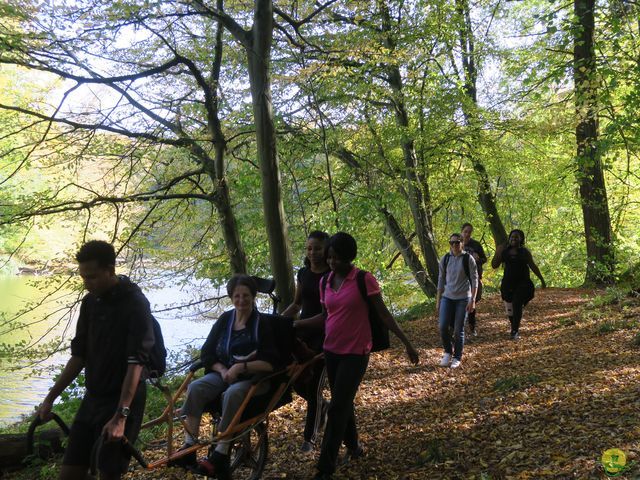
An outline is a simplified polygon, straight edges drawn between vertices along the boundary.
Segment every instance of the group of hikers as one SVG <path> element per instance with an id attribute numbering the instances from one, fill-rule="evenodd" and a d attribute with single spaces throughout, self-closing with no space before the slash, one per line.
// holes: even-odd
<path id="1" fill-rule="evenodd" d="M 358 438 L 354 401 L 368 364 L 373 345 L 370 311 L 403 343 L 409 360 L 414 364 L 420 362 L 418 352 L 396 322 L 384 302 L 379 284 L 373 275 L 354 266 L 357 250 L 356 240 L 346 232 L 331 235 L 313 230 L 306 240 L 305 266 L 298 271 L 294 301 L 280 315 L 294 318 L 297 342 L 316 355 L 308 373 L 293 388 L 307 403 L 301 450 L 309 453 L 315 449 L 319 432 L 324 429 L 314 480 L 330 479 L 338 466 L 362 456 L 365 452 Z M 130 457 L 119 441 L 124 437 L 135 443 L 142 423 L 146 394 L 145 372 L 154 344 L 154 321 L 148 301 L 138 286 L 115 272 L 116 256 L 113 245 L 95 239 L 84 244 L 76 255 L 80 275 L 88 292 L 82 300 L 75 335 L 71 344 L 71 357 L 37 411 L 41 419 L 48 420 L 55 400 L 84 369 L 86 392 L 73 423 L 59 476 L 61 480 L 87 479 L 92 447 L 99 437 L 105 438 L 97 466 L 102 480 L 119 479 L 127 471 Z M 229 280 L 226 290 L 234 308 L 223 313 L 213 326 L 201 350 L 201 360 L 205 366 L 205 374 L 190 384 L 180 412 L 184 421 L 184 450 L 198 443 L 201 418 L 208 404 L 217 399 L 222 400 L 218 431 L 224 431 L 235 415 L 252 385 L 252 376 L 261 372 L 271 372 L 280 368 L 273 331 L 256 306 L 257 284 L 252 276 L 237 274 Z M 441 365 L 457 369 L 462 359 L 465 321 L 469 323 L 473 336 L 477 333 L 475 309 L 481 290 L 482 265 L 488 261 L 481 244 L 472 238 L 473 226 L 464 224 L 461 233 L 449 237 L 450 250 L 440 261 L 436 308 L 444 351 Z M 523 308 L 532 297 L 534 288 L 529 276 L 529 268 L 545 283 L 529 251 L 524 246 L 524 232 L 513 229 L 507 245 L 499 246 L 491 263 L 494 268 L 504 265 L 501 293 L 511 325 L 511 338 L 517 339 Z M 224 480 L 230 478 L 230 441 L 219 441 L 205 459 L 198 461 L 194 452 L 181 456 L 172 463 Z M 332 397 L 328 403 L 320 394 L 326 377 Z M 346 454 L 339 459 L 339 450 L 344 443 Z"/>
<path id="2" fill-rule="evenodd" d="M 436 304 L 439 321 L 439 326 L 444 352 L 440 365 L 444 367 L 457 368 L 461 365 L 465 336 L 465 324 L 469 324 L 471 336 L 477 336 L 476 303 L 481 299 L 482 287 L 483 264 L 487 262 L 487 257 L 481 244 L 472 238 L 473 226 L 469 223 L 464 223 L 461 232 L 452 234 L 449 239 L 450 251 L 440 259 Z M 511 340 L 518 340 L 520 325 L 524 308 L 533 297 L 535 288 L 530 276 L 530 270 L 540 279 L 542 288 L 546 288 L 546 283 L 530 252 L 525 246 L 525 233 L 519 229 L 515 229 L 510 232 L 507 244 L 497 246 L 491 265 L 495 269 L 504 266 L 504 273 L 500 287 L 501 296 L 510 325 Z"/>

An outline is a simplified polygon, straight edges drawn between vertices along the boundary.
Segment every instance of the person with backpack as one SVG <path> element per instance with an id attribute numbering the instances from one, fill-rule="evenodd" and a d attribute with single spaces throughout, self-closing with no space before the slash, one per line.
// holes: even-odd
<path id="1" fill-rule="evenodd" d="M 468 223 L 464 223 L 462 226 L 461 233 L 464 251 L 470 254 L 474 259 L 476 263 L 478 274 L 478 286 L 475 299 L 476 305 L 478 301 L 480 301 L 482 294 L 482 284 L 483 264 L 487 262 L 487 257 L 482 246 L 479 242 L 472 238 L 473 228 L 472 224 Z M 477 331 L 476 308 L 472 312 L 467 312 L 467 319 L 469 327 L 470 327 L 472 336 L 477 336 Z"/>
<path id="2" fill-rule="evenodd" d="M 227 284 L 227 291 L 234 308 L 223 313 L 213 326 L 201 350 L 200 358 L 205 366 L 205 375 L 190 383 L 181 411 L 185 419 L 185 441 L 181 449 L 189 448 L 198 442 L 200 422 L 206 406 L 221 396 L 222 408 L 218 431 L 222 432 L 227 429 L 241 405 L 253 383 L 253 377 L 256 373 L 271 372 L 278 366 L 279 358 L 272 330 L 267 319 L 261 316 L 255 305 L 257 286 L 255 280 L 250 276 L 236 273 Z M 220 480 L 230 479 L 230 441 L 220 441 L 207 459 L 199 464 L 209 477 L 215 475 Z M 196 452 L 192 452 L 171 463 L 173 465 L 196 469 L 197 465 Z M 268 391 L 268 382 L 262 382 L 255 394 L 259 395 Z"/>
<path id="3" fill-rule="evenodd" d="M 515 229 L 510 232 L 508 244 L 498 246 L 490 264 L 495 269 L 504 264 L 504 273 L 501 283 L 500 291 L 511 326 L 511 340 L 519 340 L 519 330 L 524 308 L 535 295 L 535 287 L 530 278 L 530 269 L 540 279 L 542 288 L 546 288 L 546 283 L 538 267 L 533 260 L 531 252 L 525 246 L 525 233 L 519 229 Z"/>
<path id="4" fill-rule="evenodd" d="M 450 251 L 440 259 L 436 303 L 436 310 L 439 320 L 439 326 L 444 353 L 439 366 L 457 368 L 461 365 L 464 342 L 464 331 L 465 315 L 475 309 L 475 300 L 478 283 L 478 273 L 475 259 L 468 253 L 464 252 L 462 245 L 462 238 L 460 234 L 454 233 L 449 238 Z"/>
<path id="5" fill-rule="evenodd" d="M 326 243 L 329 238 L 327 233 L 320 231 L 311 231 L 308 236 L 306 242 L 306 255 L 304 261 L 304 267 L 298 271 L 296 289 L 293 303 L 282 312 L 282 316 L 294 317 L 300 313 L 300 319 L 310 318 L 322 312 L 319 288 L 322 277 L 330 270 L 326 260 Z M 322 401 L 320 388 L 326 376 L 325 361 L 321 360 L 314 363 L 310 368 L 308 375 L 301 376 L 294 386 L 297 393 L 304 398 L 307 403 L 307 409 L 301 449 L 304 452 L 312 452 L 319 432 L 326 420 L 326 415 L 328 404 Z M 322 350 L 323 336 L 321 330 L 317 329 L 298 330 L 299 339 L 310 349 L 313 354 L 319 354 Z"/>
<path id="6" fill-rule="evenodd" d="M 323 306 L 323 313 L 311 318 L 294 322 L 297 328 L 311 327 L 324 324 L 325 336 L 323 347 L 331 394 L 327 421 L 315 478 L 319 480 L 326 480 L 331 478 L 336 468 L 339 450 L 343 442 L 347 448 L 346 461 L 362 456 L 365 452 L 358 439 L 354 404 L 354 400 L 368 364 L 370 351 L 376 346 L 372 332 L 372 314 L 399 338 L 405 346 L 410 361 L 416 365 L 419 360 L 418 353 L 397 324 L 383 301 L 380 288 L 374 276 L 355 267 L 352 263 L 357 254 L 357 243 L 352 236 L 344 232 L 338 232 L 327 241 L 327 263 L 332 271 L 321 280 L 320 299 Z M 362 285 L 367 298 L 363 298 Z"/>
<path id="7" fill-rule="evenodd" d="M 74 338 L 71 343 L 71 356 L 62 372 L 38 409 L 38 414 L 43 421 L 50 420 L 53 402 L 84 369 L 86 391 L 72 425 L 59 476 L 61 480 L 85 480 L 88 476 L 92 447 L 101 435 L 105 441 L 98 459 L 101 480 L 119 479 L 127 471 L 130 457 L 121 444 L 124 436 L 131 443 L 135 442 L 141 426 L 146 397 L 146 391 L 144 367 L 148 362 L 155 343 L 153 319 L 148 300 L 137 285 L 124 276 L 118 276 L 115 272 L 116 254 L 113 246 L 107 242 L 94 240 L 83 244 L 76 256 L 79 266 L 79 273 L 88 292 L 82 299 Z"/>

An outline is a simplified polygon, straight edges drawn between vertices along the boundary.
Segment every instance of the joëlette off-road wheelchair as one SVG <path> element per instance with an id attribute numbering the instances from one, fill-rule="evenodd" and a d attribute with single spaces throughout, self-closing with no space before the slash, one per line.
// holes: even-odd
<path id="1" fill-rule="evenodd" d="M 166 448 L 162 458 L 149 462 L 144 455 L 124 438 L 122 444 L 144 469 L 155 470 L 176 463 L 185 456 L 207 449 L 212 452 L 219 441 L 230 441 L 230 469 L 233 480 L 256 480 L 260 478 L 267 462 L 268 452 L 268 429 L 270 413 L 292 401 L 292 389 L 295 382 L 321 359 L 322 355 L 312 355 L 310 351 L 295 347 L 300 345 L 295 336 L 292 319 L 275 314 L 278 298 L 274 295 L 275 281 L 254 277 L 258 285 L 258 292 L 268 294 L 273 302 L 273 314 L 263 314 L 271 324 L 281 365 L 287 366 L 272 373 L 254 375 L 252 386 L 226 431 L 217 431 L 217 420 L 222 407 L 220 398 L 206 408 L 213 418 L 211 436 L 204 441 L 201 437 L 196 445 L 180 450 L 176 448 L 175 425 L 186 426 L 177 406 L 195 375 L 204 365 L 199 359 L 190 365 L 188 375 L 174 393 L 159 380 L 151 380 L 152 384 L 161 391 L 168 404 L 160 416 L 143 424 L 141 428 L 145 429 L 162 425 L 166 425 L 166 439 L 161 442 Z M 100 437 L 93 448 L 90 471 L 96 474 L 102 441 Z M 29 450 L 33 452 L 33 430 L 42 423 L 37 416 L 31 426 L 28 438 Z M 257 394 L 265 382 L 269 385 L 267 393 Z M 54 416 L 54 420 L 65 430 L 58 416 Z"/>

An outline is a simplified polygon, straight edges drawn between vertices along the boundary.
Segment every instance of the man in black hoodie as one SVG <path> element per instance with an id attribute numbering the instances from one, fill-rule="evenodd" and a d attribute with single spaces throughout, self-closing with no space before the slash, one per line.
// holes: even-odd
<path id="1" fill-rule="evenodd" d="M 116 254 L 112 245 L 102 241 L 90 241 L 82 246 L 76 256 L 81 276 L 88 293 L 82 300 L 75 335 L 71 343 L 71 356 L 61 374 L 39 408 L 39 415 L 44 420 L 49 419 L 53 402 L 84 368 L 86 392 L 73 423 L 59 478 L 63 480 L 87 479 L 91 450 L 96 440 L 102 435 L 105 441 L 98 459 L 101 480 L 120 479 L 127 469 L 130 458 L 122 447 L 123 436 L 134 443 L 141 425 L 146 396 L 143 368 L 155 341 L 149 303 L 139 287 L 126 277 L 115 275 Z"/>

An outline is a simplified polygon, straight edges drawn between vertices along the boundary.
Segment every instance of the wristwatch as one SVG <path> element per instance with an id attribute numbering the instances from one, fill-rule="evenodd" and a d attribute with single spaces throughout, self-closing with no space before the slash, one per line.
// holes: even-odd
<path id="1" fill-rule="evenodd" d="M 129 416 L 130 412 L 130 408 L 125 406 L 123 406 L 118 409 L 117 413 L 121 416 L 125 418 L 126 418 Z"/>

